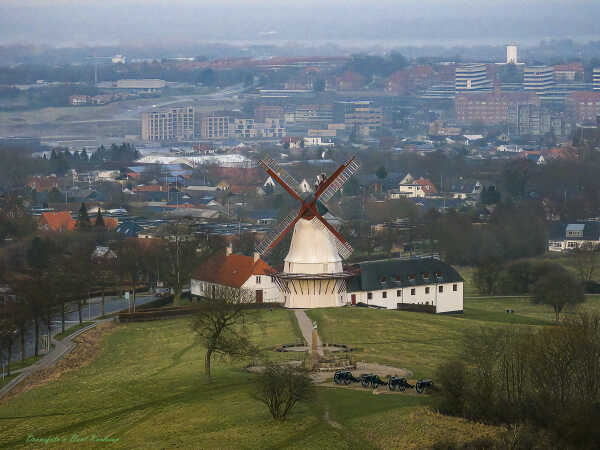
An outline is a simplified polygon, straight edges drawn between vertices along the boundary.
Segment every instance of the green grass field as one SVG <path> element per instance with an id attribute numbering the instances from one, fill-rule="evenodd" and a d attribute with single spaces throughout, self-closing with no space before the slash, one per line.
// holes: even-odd
<path id="1" fill-rule="evenodd" d="M 433 377 L 436 368 L 445 358 L 455 355 L 459 352 L 463 333 L 465 329 L 484 326 L 505 326 L 509 324 L 537 327 L 554 324 L 554 312 L 550 307 L 536 304 L 525 298 L 512 298 L 492 297 L 490 298 L 466 299 L 464 305 L 464 314 L 450 315 L 435 315 L 423 313 L 386 310 L 375 310 L 363 308 L 343 308 L 311 310 L 307 314 L 318 323 L 320 336 L 324 343 L 343 343 L 359 349 L 353 354 L 357 359 L 371 362 L 380 362 L 411 370 L 418 377 Z M 600 296 L 587 296 L 586 303 L 578 309 L 600 311 Z M 514 314 L 506 314 L 505 309 L 515 310 Z M 563 315 L 573 314 L 574 310 L 568 310 Z"/>
<path id="2" fill-rule="evenodd" d="M 203 351 L 189 327 L 189 319 L 176 319 L 155 322 L 123 324 L 104 338 L 102 351 L 91 364 L 62 375 L 59 379 L 24 393 L 0 406 L 0 448 L 97 448 L 105 445 L 111 448 L 339 448 L 425 448 L 442 438 L 470 439 L 481 434 L 497 433 L 497 429 L 439 415 L 428 409 L 432 397 L 412 394 L 376 395 L 368 391 L 322 387 L 317 390 L 317 399 L 311 404 L 300 404 L 285 423 L 274 422 L 263 404 L 253 398 L 253 375 L 242 369 L 248 361 L 216 360 L 213 366 L 214 381 L 210 383 L 203 376 Z M 293 312 L 285 310 L 261 311 L 259 321 L 249 325 L 250 336 L 263 348 L 269 349 L 282 342 L 293 342 L 299 339 Z M 86 439 L 93 435 L 118 439 L 116 443 L 70 442 L 74 434 Z M 29 434 L 38 438 L 66 439 L 64 443 L 26 443 Z M 289 358 L 291 354 L 272 353 L 273 358 Z M 339 313 L 364 311 L 339 309 Z"/>

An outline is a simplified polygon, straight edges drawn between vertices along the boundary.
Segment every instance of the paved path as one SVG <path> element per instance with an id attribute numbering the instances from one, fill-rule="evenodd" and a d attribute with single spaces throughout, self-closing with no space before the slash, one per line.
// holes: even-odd
<path id="1" fill-rule="evenodd" d="M 84 332 L 94 327 L 99 323 L 108 320 L 114 320 L 112 319 L 105 319 L 93 323 L 86 327 L 81 329 L 66 337 L 61 341 L 53 341 L 54 348 L 35 363 L 18 371 L 19 375 L 14 378 L 8 383 L 0 389 L 0 398 L 7 394 L 17 385 L 30 375 L 39 370 L 47 368 L 51 366 L 73 350 L 77 346 L 73 339 Z"/>
<path id="2" fill-rule="evenodd" d="M 308 345 L 309 351 L 312 351 L 312 345 L 313 323 L 306 314 L 304 310 L 300 309 L 301 310 L 295 310 L 295 315 L 299 326 L 304 338 Z M 318 342 L 317 343 L 317 351 L 320 356 L 324 356 L 324 354 L 319 336 L 317 335 Z"/>

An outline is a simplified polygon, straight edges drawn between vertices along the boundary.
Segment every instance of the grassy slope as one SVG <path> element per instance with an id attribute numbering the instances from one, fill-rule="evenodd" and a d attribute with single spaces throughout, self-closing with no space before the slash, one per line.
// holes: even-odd
<path id="1" fill-rule="evenodd" d="M 174 446 L 186 448 L 370 448 L 374 446 L 392 448 L 422 448 L 443 437 L 457 437 L 493 433 L 496 429 L 467 423 L 459 419 L 439 416 L 426 409 L 431 397 L 410 395 L 374 395 L 369 392 L 327 388 L 319 388 L 317 402 L 311 406 L 300 404 L 286 423 L 273 422 L 264 406 L 252 397 L 252 375 L 242 370 L 244 363 L 219 360 L 214 364 L 214 382 L 209 384 L 203 377 L 203 350 L 195 341 L 186 319 L 123 325 L 105 338 L 103 351 L 90 365 L 64 375 L 56 381 L 27 392 L 0 406 L 0 448 L 26 448 L 25 439 L 30 433 L 38 437 L 56 436 L 68 439 L 75 433 L 84 437 L 93 434 L 120 438 L 111 448 L 162 448 Z M 249 327 L 255 341 L 266 349 L 282 342 L 292 342 L 298 339 L 292 311 L 262 311 L 261 322 Z M 324 420 L 325 410 L 337 426 Z M 65 448 L 64 444 L 49 444 L 46 448 Z M 93 444 L 81 443 L 76 448 L 91 448 Z M 290 357 L 286 354 L 273 353 L 274 358 Z"/>
<path id="2" fill-rule="evenodd" d="M 359 359 L 374 362 L 381 362 L 410 369 L 418 377 L 431 377 L 440 361 L 458 352 L 463 331 L 468 328 L 482 326 L 501 326 L 513 323 L 519 326 L 537 326 L 553 324 L 554 314 L 550 307 L 532 304 L 528 299 L 512 298 L 465 299 L 465 313 L 461 315 L 434 315 L 421 313 L 378 310 L 371 310 L 363 308 L 344 308 L 312 310 L 308 312 L 309 316 L 318 322 L 320 336 L 325 343 L 345 343 L 359 349 L 354 356 Z M 588 297 L 582 309 L 600 311 L 600 296 Z M 506 314 L 505 309 L 513 309 L 515 314 Z"/>

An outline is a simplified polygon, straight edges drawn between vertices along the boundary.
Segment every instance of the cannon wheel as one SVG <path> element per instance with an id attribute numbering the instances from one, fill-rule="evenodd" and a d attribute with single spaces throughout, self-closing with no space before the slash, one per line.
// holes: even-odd
<path id="1" fill-rule="evenodd" d="M 425 389 L 423 385 L 421 383 L 417 383 L 415 387 L 416 392 L 419 393 L 423 393 Z"/>
<path id="2" fill-rule="evenodd" d="M 399 383 L 397 386 L 397 389 L 402 392 L 404 392 L 406 390 L 406 386 L 403 384 Z"/>
<path id="3" fill-rule="evenodd" d="M 396 385 L 391 383 L 393 382 L 392 381 L 391 376 L 388 381 L 388 387 L 390 391 L 394 391 L 396 389 Z"/>
<path id="4" fill-rule="evenodd" d="M 362 381 L 361 379 L 361 385 L 362 387 L 367 388 L 369 386 L 369 382 L 368 381 L 363 379 Z"/>
<path id="5" fill-rule="evenodd" d="M 344 385 L 349 385 L 351 382 L 352 381 L 348 378 L 345 378 L 343 381 Z"/>
<path id="6" fill-rule="evenodd" d="M 336 384 L 340 384 L 341 382 L 340 377 L 338 375 L 334 375 L 334 383 Z"/>
<path id="7" fill-rule="evenodd" d="M 372 382 L 371 380 L 370 387 L 373 389 L 377 389 L 378 385 L 378 383 L 377 382 L 373 380 Z"/>

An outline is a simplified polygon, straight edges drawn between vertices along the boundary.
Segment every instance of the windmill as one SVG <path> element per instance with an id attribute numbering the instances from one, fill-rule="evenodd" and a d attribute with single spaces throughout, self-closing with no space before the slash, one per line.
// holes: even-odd
<path id="1" fill-rule="evenodd" d="M 323 216 L 327 213 L 326 204 L 360 167 L 354 157 L 341 166 L 328 178 L 323 174 L 318 177 L 313 193 L 300 193 L 298 182 L 272 159 L 268 156 L 258 161 L 271 177 L 279 184 L 294 198 L 300 202 L 300 210 L 293 209 L 257 246 L 255 251 L 262 256 L 270 252 L 293 227 L 293 233 L 289 251 L 284 260 L 284 271 L 272 275 L 283 294 L 286 307 L 299 308 L 329 307 L 342 305 L 347 279 L 353 275 L 343 271 L 342 260 L 350 256 L 353 250 L 351 246 Z"/>

